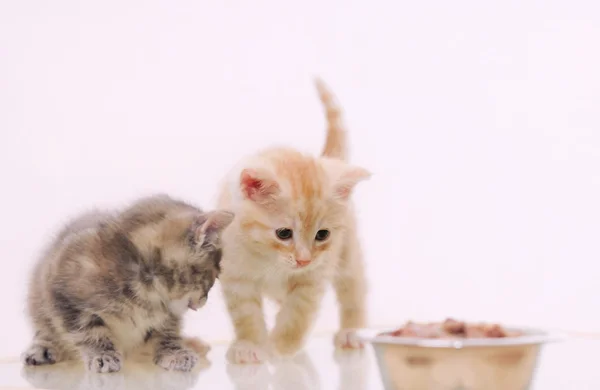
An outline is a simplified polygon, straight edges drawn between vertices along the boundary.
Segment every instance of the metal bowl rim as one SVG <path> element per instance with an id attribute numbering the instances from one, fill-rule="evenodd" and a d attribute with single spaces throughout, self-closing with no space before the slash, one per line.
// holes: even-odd
<path id="1" fill-rule="evenodd" d="M 381 336 L 380 333 L 390 332 L 397 329 L 380 330 L 372 329 L 361 329 L 357 330 L 357 337 L 363 341 L 374 344 L 386 344 L 421 347 L 432 348 L 446 348 L 457 349 L 475 347 L 505 347 L 523 345 L 534 345 L 563 341 L 567 336 L 559 332 L 552 332 L 535 328 L 513 327 L 507 327 L 507 330 L 523 332 L 524 336 L 500 338 L 460 339 L 430 339 L 407 337 Z"/>

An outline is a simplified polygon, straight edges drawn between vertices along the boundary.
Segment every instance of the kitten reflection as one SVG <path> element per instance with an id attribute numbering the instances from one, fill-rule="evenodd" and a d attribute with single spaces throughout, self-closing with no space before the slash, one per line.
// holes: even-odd
<path id="1" fill-rule="evenodd" d="M 317 390 L 321 388 L 318 373 L 310 357 L 304 352 L 294 357 L 292 360 L 282 361 L 275 364 L 272 382 L 273 386 L 273 390 Z"/>
<path id="2" fill-rule="evenodd" d="M 334 353 L 334 360 L 337 364 L 339 368 L 339 390 L 367 390 L 368 388 L 369 360 L 366 351 L 358 349 L 359 350 L 336 350 Z"/>
<path id="3" fill-rule="evenodd" d="M 234 364 L 227 364 L 226 369 L 227 375 L 236 390 L 268 389 L 271 379 L 271 374 L 267 365 L 268 364 L 246 364 L 242 365 Z"/>
<path id="4" fill-rule="evenodd" d="M 236 390 L 261 390 L 269 388 L 276 390 L 318 390 L 321 388 L 318 374 L 312 361 L 306 352 L 302 352 L 293 358 L 276 362 L 270 368 L 267 364 L 245 365 L 227 364 L 227 373 Z"/>
<path id="5" fill-rule="evenodd" d="M 70 363 L 61 363 L 51 366 L 42 366 L 36 367 L 24 366 L 21 372 L 22 377 L 34 387 L 50 390 L 144 390 L 185 390 L 193 388 L 196 384 L 200 373 L 208 368 L 208 362 L 200 362 L 198 367 L 190 372 L 168 371 L 151 364 L 144 364 L 133 362 L 126 362 L 125 367 L 121 372 L 104 375 L 88 372 L 80 364 Z"/>

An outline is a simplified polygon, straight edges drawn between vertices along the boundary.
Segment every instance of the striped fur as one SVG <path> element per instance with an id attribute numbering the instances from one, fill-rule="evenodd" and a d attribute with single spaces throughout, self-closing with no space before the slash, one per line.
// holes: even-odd
<path id="1" fill-rule="evenodd" d="M 348 160 L 347 132 L 343 121 L 341 108 L 337 102 L 335 97 L 321 79 L 316 79 L 316 85 L 319 97 L 325 109 L 327 121 L 327 126 L 326 141 L 322 151 L 322 156 L 340 159 L 344 161 Z"/>
<path id="2" fill-rule="evenodd" d="M 351 195 L 356 185 L 371 176 L 367 170 L 347 163 L 346 131 L 342 125 L 340 110 L 330 93 L 322 82 L 317 81 L 318 91 L 327 113 L 328 129 L 325 146 L 320 157 L 303 154 L 293 148 L 279 148 L 265 150 L 244 160 L 233 169 L 220 196 L 219 207 L 235 210 L 236 218 L 223 234 L 224 254 L 220 280 L 229 313 L 235 329 L 236 339 L 228 351 L 228 359 L 235 363 L 254 363 L 263 361 L 273 354 L 282 356 L 293 355 L 302 347 L 306 336 L 315 320 L 327 283 L 334 283 L 340 306 L 340 331 L 336 338 L 339 347 L 359 347 L 347 337 L 351 329 L 364 326 L 366 321 L 365 308 L 366 287 L 359 242 L 357 237 Z M 281 304 L 274 329 L 269 333 L 265 324 L 262 305 L 265 296 Z M 275 232 L 282 228 L 293 230 L 292 238 L 280 239 Z M 320 230 L 328 230 L 329 236 L 322 240 L 316 240 Z"/>
<path id="3" fill-rule="evenodd" d="M 193 206 L 163 195 L 159 195 L 140 200 L 120 213 L 96 211 L 82 215 L 69 223 L 58 235 L 36 265 L 31 276 L 28 295 L 28 313 L 35 331 L 33 344 L 22 356 L 26 365 L 52 364 L 67 359 L 83 359 L 88 369 L 97 372 L 111 372 L 120 370 L 124 353 L 152 339 L 156 342 L 155 362 L 167 369 L 188 370 L 196 363 L 197 354 L 184 347 L 180 333 L 181 317 L 188 307 L 196 308 L 203 305 L 220 269 L 221 252 L 220 233 L 233 219 L 233 214 L 223 211 L 205 213 Z"/>

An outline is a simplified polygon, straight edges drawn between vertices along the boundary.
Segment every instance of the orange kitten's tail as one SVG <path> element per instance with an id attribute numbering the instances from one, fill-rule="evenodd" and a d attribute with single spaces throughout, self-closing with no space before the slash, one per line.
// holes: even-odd
<path id="1" fill-rule="evenodd" d="M 327 132 L 326 141 L 322 152 L 322 156 L 340 159 L 345 161 L 348 157 L 347 146 L 347 135 L 346 129 L 342 120 L 342 116 L 341 109 L 337 102 L 335 97 L 321 79 L 316 78 L 315 82 L 319 95 L 321 101 L 325 108 L 327 120 Z"/>

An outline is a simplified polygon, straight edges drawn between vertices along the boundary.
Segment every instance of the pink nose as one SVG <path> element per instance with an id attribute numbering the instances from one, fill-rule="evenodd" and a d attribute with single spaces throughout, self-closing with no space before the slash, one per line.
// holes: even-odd
<path id="1" fill-rule="evenodd" d="M 300 267 L 304 267 L 310 264 L 311 262 L 311 260 L 304 260 L 296 259 L 297 266 Z"/>

